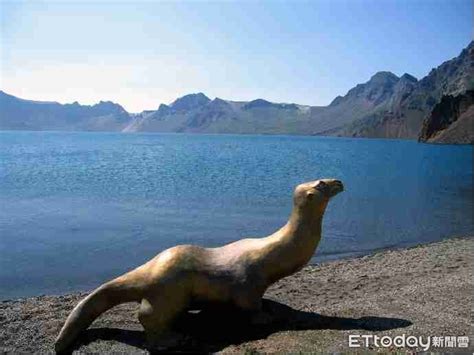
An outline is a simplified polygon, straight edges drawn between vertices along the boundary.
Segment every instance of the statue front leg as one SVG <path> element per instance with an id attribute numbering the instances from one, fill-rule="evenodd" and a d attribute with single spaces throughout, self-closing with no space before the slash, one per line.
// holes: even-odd
<path id="1" fill-rule="evenodd" d="M 172 298 L 165 295 L 160 295 L 143 299 L 140 306 L 138 317 L 140 322 L 144 328 L 148 346 L 153 349 L 165 349 L 171 347 L 177 346 L 182 338 L 182 336 L 171 331 L 171 327 L 173 322 L 181 313 L 185 311 L 188 304 L 188 299 L 187 295 L 183 295 L 175 294 Z"/>

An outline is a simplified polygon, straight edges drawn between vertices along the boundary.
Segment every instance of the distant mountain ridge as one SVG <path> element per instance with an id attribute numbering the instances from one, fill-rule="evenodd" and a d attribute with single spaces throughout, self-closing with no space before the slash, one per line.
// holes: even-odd
<path id="1" fill-rule="evenodd" d="M 136 132 L 183 132 L 206 133 L 271 134 L 294 134 L 417 139 L 423 126 L 424 119 L 428 117 L 435 106 L 447 95 L 461 95 L 467 91 L 474 89 L 474 41 L 457 57 L 443 63 L 438 67 L 431 70 L 427 76 L 419 80 L 409 74 L 404 74 L 400 77 L 390 72 L 377 72 L 365 83 L 359 84 L 348 91 L 346 95 L 337 97 L 327 106 L 312 106 L 289 103 L 273 103 L 263 99 L 258 99 L 247 102 L 231 101 L 218 98 L 212 100 L 202 93 L 189 94 L 179 98 L 169 105 L 161 104 L 157 110 L 145 111 L 139 114 L 129 114 L 120 105 L 110 102 L 104 102 L 91 106 L 85 106 L 77 104 L 44 103 L 25 100 L 0 92 L 0 129 L 59 130 L 94 130 Z"/>
<path id="2" fill-rule="evenodd" d="M 56 102 L 44 102 L 21 99 L 0 91 L 0 129 L 5 130 L 49 130 L 72 131 L 120 131 L 126 127 L 130 122 L 131 118 L 122 106 L 109 101 L 102 101 L 97 104 L 91 106 L 85 105 L 81 105 L 76 102 L 69 104 L 60 104 Z"/>

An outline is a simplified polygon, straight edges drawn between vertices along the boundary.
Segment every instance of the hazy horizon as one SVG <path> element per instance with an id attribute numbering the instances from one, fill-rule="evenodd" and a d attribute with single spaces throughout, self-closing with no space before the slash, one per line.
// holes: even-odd
<path id="1" fill-rule="evenodd" d="M 463 0 L 445 1 L 386 1 L 246 2 L 159 2 L 87 1 L 81 4 L 68 1 L 14 2 L 2 0 L 0 4 L 2 16 L 0 53 L 1 63 L 0 89 L 8 93 L 25 99 L 66 103 L 94 104 L 101 100 L 118 102 L 129 112 L 157 109 L 160 103 L 169 103 L 186 94 L 202 92 L 211 98 L 217 97 L 234 101 L 245 101 L 260 98 L 275 102 L 291 102 L 308 105 L 326 105 L 338 95 L 343 95 L 356 84 L 366 82 L 377 71 L 390 71 L 399 76 L 407 72 L 419 79 L 443 62 L 457 56 L 472 39 L 472 2 Z"/>

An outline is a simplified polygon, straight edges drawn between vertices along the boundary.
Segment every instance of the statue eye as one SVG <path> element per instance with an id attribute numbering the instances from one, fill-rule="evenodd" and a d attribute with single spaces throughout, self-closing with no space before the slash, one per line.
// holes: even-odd
<path id="1" fill-rule="evenodd" d="M 327 184 L 325 182 L 321 181 L 319 181 L 315 188 L 318 190 L 322 190 L 326 188 Z"/>

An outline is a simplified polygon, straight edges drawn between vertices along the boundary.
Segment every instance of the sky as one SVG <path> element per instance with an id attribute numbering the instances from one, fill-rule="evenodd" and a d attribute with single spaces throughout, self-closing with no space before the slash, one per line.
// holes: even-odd
<path id="1" fill-rule="evenodd" d="M 292 102 L 311 105 L 327 105 L 338 95 L 343 95 L 356 84 L 366 82 L 376 71 L 390 71 L 400 76 L 406 72 L 420 78 L 443 62 L 456 56 L 473 38 L 473 0 L 344 0 L 200 1 L 126 1 L 114 0 L 90 1 L 26 1 L 0 0 L 0 90 L 25 99 L 93 104 L 101 100 L 109 100 L 119 103 L 130 112 L 157 109 L 160 103 L 168 103 L 185 94 L 202 92 L 211 98 L 218 97 L 229 100 L 244 101 L 262 98 L 276 102 Z"/>

